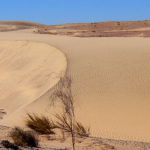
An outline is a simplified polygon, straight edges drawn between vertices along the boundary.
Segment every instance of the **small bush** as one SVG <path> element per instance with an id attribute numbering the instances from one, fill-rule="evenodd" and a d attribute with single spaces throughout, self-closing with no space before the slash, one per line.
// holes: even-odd
<path id="1" fill-rule="evenodd" d="M 90 128 L 85 128 L 80 122 L 76 122 L 75 127 L 76 134 L 82 137 L 89 137 L 90 133 Z"/>
<path id="2" fill-rule="evenodd" d="M 58 115 L 57 113 L 56 118 L 57 119 L 56 124 L 57 128 L 58 128 L 62 130 L 69 133 L 73 132 L 77 135 L 83 137 L 89 137 L 90 133 L 90 128 L 87 128 L 83 126 L 80 122 L 75 121 L 74 125 L 73 126 L 74 127 L 73 130 L 75 131 L 72 131 L 72 124 L 71 123 L 67 117 L 68 116 L 62 115 Z"/>
<path id="3" fill-rule="evenodd" d="M 54 134 L 56 133 L 52 130 L 56 128 L 55 123 L 54 125 L 53 121 L 50 121 L 47 117 L 43 116 L 40 116 L 33 114 L 34 115 L 28 114 L 28 117 L 26 121 L 26 126 L 40 134 Z"/>
<path id="4" fill-rule="evenodd" d="M 69 120 L 66 115 L 62 114 L 64 115 L 60 115 L 58 114 L 56 115 L 55 115 L 57 120 L 56 123 L 56 127 L 64 131 L 69 133 L 72 132 L 72 125 L 70 121 Z"/>
<path id="5" fill-rule="evenodd" d="M 10 136 L 13 140 L 16 145 L 26 147 L 26 146 L 31 147 L 37 147 L 38 145 L 38 139 L 36 135 L 34 135 L 36 134 L 30 131 L 25 131 L 22 129 L 17 127 L 11 130 L 13 131 L 10 132 Z"/>
<path id="6" fill-rule="evenodd" d="M 8 148 L 6 149 L 19 150 L 19 147 L 16 145 L 12 143 L 11 143 L 7 140 L 2 140 L 1 145 L 2 143 L 3 147 Z"/>

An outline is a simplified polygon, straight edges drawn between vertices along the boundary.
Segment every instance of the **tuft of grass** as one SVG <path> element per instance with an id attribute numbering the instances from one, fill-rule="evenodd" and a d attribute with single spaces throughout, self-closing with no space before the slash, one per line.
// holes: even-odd
<path id="1" fill-rule="evenodd" d="M 60 114 L 56 114 L 55 116 L 57 120 L 56 122 L 56 126 L 57 128 L 69 133 L 73 132 L 72 131 L 72 124 L 71 123 L 65 114 L 59 115 Z"/>
<path id="2" fill-rule="evenodd" d="M 72 131 L 72 125 L 70 121 L 69 122 L 69 118 L 67 118 L 67 116 L 63 114 L 61 115 L 57 114 L 56 117 L 57 121 L 56 122 L 57 129 L 58 128 L 64 131 L 69 133 L 74 132 L 74 134 L 75 134 L 81 137 L 89 137 L 90 133 L 90 128 L 87 128 L 82 125 L 82 123 L 76 121 L 74 125 L 73 124 L 74 128 L 74 131 Z"/>
<path id="3" fill-rule="evenodd" d="M 10 136 L 14 142 L 14 144 L 19 145 L 17 146 L 30 147 L 37 147 L 38 145 L 38 139 L 36 135 L 36 134 L 30 131 L 25 131 L 22 129 L 18 127 L 16 127 L 10 132 Z"/>
<path id="4" fill-rule="evenodd" d="M 40 134 L 54 134 L 56 133 L 52 130 L 56 128 L 56 125 L 52 122 L 54 121 L 50 121 L 47 117 L 43 116 L 39 116 L 35 114 L 31 115 L 32 114 L 27 114 L 28 117 L 26 121 L 26 126 Z"/>
<path id="5" fill-rule="evenodd" d="M 76 134 L 82 137 L 89 137 L 90 135 L 90 128 L 87 128 L 82 125 L 82 123 L 78 122 L 76 122 L 75 127 Z"/>

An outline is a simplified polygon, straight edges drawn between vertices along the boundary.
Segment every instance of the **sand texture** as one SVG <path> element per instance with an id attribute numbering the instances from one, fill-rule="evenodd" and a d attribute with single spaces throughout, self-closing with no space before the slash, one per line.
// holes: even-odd
<path id="1" fill-rule="evenodd" d="M 19 41 L 0 41 L 0 93 L 1 97 L 0 101 L 0 105 L 3 110 L 0 111 L 3 112 L 3 118 L 2 122 L 8 126 L 12 125 L 16 125 L 19 120 L 18 120 L 21 116 L 22 111 L 25 111 L 28 105 L 32 105 L 34 109 L 34 105 L 31 104 L 44 94 L 59 81 L 59 78 L 65 73 L 66 67 L 66 59 L 64 55 L 60 51 L 55 48 L 50 46 L 47 44 L 39 42 Z M 40 113 L 41 109 L 38 108 Z"/>
<path id="2" fill-rule="evenodd" d="M 99 137 L 113 138 L 117 139 L 134 140 L 150 142 L 150 133 L 149 135 L 150 127 L 150 110 L 149 112 L 150 101 L 150 39 L 146 38 L 80 38 L 74 37 L 42 35 L 25 32 L 9 32 L 5 33 L 0 33 L 0 44 L 1 56 L 0 69 L 2 76 L 0 76 L 1 87 L 3 91 L 0 102 L 1 109 L 7 110 L 8 114 L 21 106 L 21 109 L 26 107 L 28 104 L 28 109 L 36 111 L 44 107 L 49 101 L 49 95 L 45 92 L 58 82 L 58 78 L 55 80 L 47 78 L 51 84 L 43 81 L 44 75 L 50 74 L 54 71 L 59 73 L 65 70 L 66 66 L 66 60 L 58 50 L 59 58 L 56 53 L 55 60 L 51 51 L 54 49 L 45 44 L 41 45 L 37 42 L 42 42 L 47 43 L 59 49 L 67 56 L 68 64 L 68 71 L 71 73 L 73 81 L 73 91 L 76 109 L 77 118 L 80 120 L 86 125 L 91 127 L 92 135 Z M 16 55 L 12 52 L 7 51 L 7 49 L 13 49 L 18 53 L 20 53 L 19 49 L 23 49 L 24 56 L 18 55 L 24 57 L 24 62 L 18 62 L 25 65 L 22 70 L 18 69 L 17 77 L 13 75 L 19 66 L 13 62 L 18 60 L 7 58 L 2 58 L 8 53 L 10 53 L 9 57 Z M 9 47 L 5 47 L 4 41 L 10 41 L 13 40 L 22 40 L 35 41 L 37 44 L 28 42 L 17 42 L 18 44 L 12 42 L 8 42 Z M 42 64 L 46 67 L 38 72 L 33 71 L 37 66 Z M 42 79 L 38 78 L 34 85 L 34 80 L 32 80 L 39 72 Z M 38 43 L 41 47 L 39 50 L 40 56 L 35 52 Z M 12 86 L 4 85 L 5 78 L 8 78 L 7 82 Z M 34 86 L 38 86 L 38 84 L 43 83 L 41 88 L 31 88 Z M 16 96 L 6 94 L 13 90 L 15 95 Z M 22 78 L 27 72 L 32 76 Z M 46 58 L 48 62 L 41 64 L 40 60 L 42 61 Z M 30 54 L 25 52 L 30 48 Z M 30 55 L 30 61 L 25 59 Z M 8 105 L 13 101 L 14 106 Z M 34 46 L 32 50 L 30 44 Z M 1 52 L 6 49 L 6 53 Z M 7 59 L 9 60 L 11 67 L 7 61 Z M 8 119 L 12 118 L 10 114 Z M 52 55 L 51 59 L 47 59 Z M 57 65 L 61 65 L 57 69 Z M 49 70 L 50 68 L 50 72 L 46 72 Z M 22 92 L 18 92 L 19 89 Z"/>

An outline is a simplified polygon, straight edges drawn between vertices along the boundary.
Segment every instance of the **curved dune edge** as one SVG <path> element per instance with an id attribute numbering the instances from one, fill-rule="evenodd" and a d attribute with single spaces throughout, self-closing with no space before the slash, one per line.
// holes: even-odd
<path id="1" fill-rule="evenodd" d="M 48 91 L 57 84 L 61 76 L 65 74 L 67 66 L 67 61 L 65 56 L 62 52 L 55 48 L 45 43 L 40 42 L 26 41 L 0 41 L 0 74 L 1 72 L 0 81 L 0 92 L 1 96 L 0 103 L 1 108 L 7 113 L 4 117 L 0 122 L 1 125 L 11 126 L 18 125 L 19 121 L 19 125 L 23 124 L 23 117 L 27 111 L 28 106 L 32 105 L 32 109 L 30 109 L 30 112 L 34 112 L 38 113 L 39 110 L 45 111 L 45 108 L 39 108 L 44 106 L 42 100 L 38 105 L 38 106 L 33 103 L 36 102 Z M 45 102 L 48 103 L 49 99 Z"/>
<path id="2" fill-rule="evenodd" d="M 91 129 L 92 136 L 115 139 L 143 141 L 150 142 L 150 135 L 148 131 L 150 131 L 150 122 L 149 118 L 150 114 L 149 108 L 150 104 L 150 87 L 149 89 L 150 81 L 149 74 L 150 76 L 150 39 L 146 38 L 80 38 L 60 36 L 47 35 L 28 33 L 23 31 L 0 33 L 0 40 L 27 40 L 45 42 L 56 47 L 65 53 L 69 62 L 67 67 L 72 77 L 73 83 L 72 89 L 74 96 L 75 106 L 77 114 L 76 116 L 85 126 L 89 126 Z M 48 92 L 28 106 L 27 112 L 31 110 L 39 111 L 39 107 L 44 110 L 45 104 L 49 105 L 48 100 Z M 48 105 L 46 111 L 50 109 Z M 20 125 L 19 121 L 16 125 Z M 17 120 L 12 118 L 12 121 Z"/>

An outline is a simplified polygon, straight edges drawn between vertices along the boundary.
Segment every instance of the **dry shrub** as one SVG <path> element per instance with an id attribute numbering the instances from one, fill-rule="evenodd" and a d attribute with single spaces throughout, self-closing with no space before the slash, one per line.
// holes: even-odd
<path id="1" fill-rule="evenodd" d="M 75 130 L 76 134 L 80 136 L 81 137 L 89 137 L 90 135 L 90 128 L 88 128 L 84 127 L 82 123 L 78 122 L 76 122 L 75 126 Z"/>
<path id="2" fill-rule="evenodd" d="M 74 117 L 75 113 L 74 115 L 74 104 L 72 92 L 71 88 L 72 84 L 72 81 L 70 76 L 66 76 L 62 78 L 60 78 L 60 80 L 56 87 L 55 86 L 55 90 L 51 98 L 52 98 L 52 102 L 55 103 L 56 100 L 59 100 L 63 105 L 63 110 L 66 115 Z"/>
<path id="3" fill-rule="evenodd" d="M 56 115 L 55 115 L 57 120 L 56 123 L 57 128 L 58 128 L 66 132 L 71 133 L 72 131 L 72 125 L 65 114 L 60 115 L 58 114 Z"/>
<path id="4" fill-rule="evenodd" d="M 15 144 L 19 146 L 28 147 L 37 147 L 38 145 L 38 140 L 37 135 L 33 132 L 29 131 L 25 131 L 22 129 L 18 127 L 15 127 L 10 133 L 10 137 L 13 139 L 14 143 Z"/>
<path id="5" fill-rule="evenodd" d="M 60 100 L 62 104 L 63 108 L 63 113 L 60 115 L 57 114 L 56 117 L 57 119 L 56 124 L 57 128 L 58 128 L 66 132 L 70 133 L 70 134 L 72 138 L 72 144 L 73 150 L 75 150 L 75 146 L 76 140 L 75 142 L 76 135 L 83 136 L 89 136 L 89 131 L 88 127 L 87 130 L 81 123 L 77 122 L 75 117 L 74 102 L 72 91 L 72 81 L 70 76 L 66 75 L 64 78 L 60 78 L 60 80 L 52 96 L 53 103 L 55 103 L 56 100 Z"/>
<path id="6" fill-rule="evenodd" d="M 63 112 L 62 116 L 56 115 L 56 117 L 59 121 L 57 123 L 59 127 L 60 125 L 60 128 L 63 128 L 63 124 L 62 123 L 64 122 L 65 127 L 66 125 L 66 130 L 64 131 L 68 130 L 67 128 L 69 128 L 72 139 L 72 142 L 73 150 L 75 150 L 75 139 L 74 124 L 75 120 L 74 105 L 73 97 L 71 88 L 72 82 L 71 77 L 66 75 L 64 78 L 60 78 L 60 80 L 57 86 L 56 87 L 55 91 L 52 96 L 53 103 L 55 103 L 56 100 L 60 100 L 63 105 Z"/>
<path id="7" fill-rule="evenodd" d="M 56 118 L 57 119 L 56 124 L 57 128 L 58 128 L 64 131 L 69 133 L 73 132 L 72 129 L 72 125 L 70 121 L 69 120 L 66 115 L 62 114 L 63 115 L 58 115 L 57 113 Z M 84 127 L 81 123 L 76 121 L 74 125 L 73 124 L 74 128 L 74 134 L 75 134 L 81 137 L 89 137 L 90 133 L 90 128 L 88 128 Z"/>
<path id="8" fill-rule="evenodd" d="M 35 114 L 31 115 L 32 114 L 27 114 L 28 117 L 26 121 L 26 126 L 40 134 L 54 134 L 56 133 L 52 130 L 56 128 L 55 123 L 54 125 L 53 121 L 49 120 L 50 119 L 44 116 L 39 116 Z"/>

